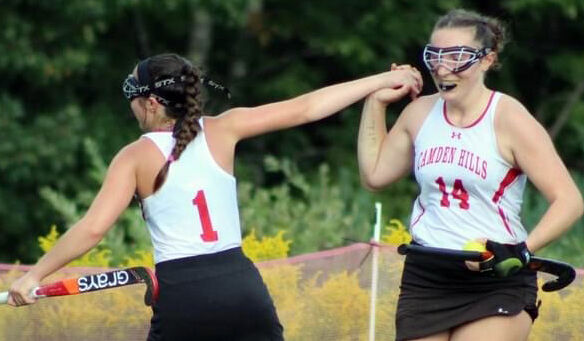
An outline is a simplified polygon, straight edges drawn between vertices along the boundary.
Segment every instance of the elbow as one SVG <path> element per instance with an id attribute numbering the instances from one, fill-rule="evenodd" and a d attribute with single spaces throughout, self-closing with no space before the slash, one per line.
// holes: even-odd
<path id="1" fill-rule="evenodd" d="M 364 188 L 370 192 L 379 192 L 384 188 L 382 187 L 376 187 L 364 184 L 362 184 Z"/>
<path id="2" fill-rule="evenodd" d="M 298 115 L 298 120 L 300 120 L 301 124 L 304 124 L 321 120 L 339 111 L 341 109 L 336 110 L 330 107 L 330 103 L 323 101 L 321 97 L 313 93 L 309 93 L 298 97 L 294 99 Z"/>
<path id="3" fill-rule="evenodd" d="M 313 101 L 310 97 L 310 94 L 304 94 L 293 99 L 289 100 L 290 106 L 295 119 L 294 125 L 300 125 L 308 123 L 317 120 L 317 115 Z"/>
<path id="4" fill-rule="evenodd" d="M 575 219 L 576 220 L 580 219 L 584 214 L 584 199 L 582 195 L 576 187 L 572 196 L 570 196 L 569 202 L 571 202 L 573 207 L 572 209 L 574 213 Z"/>
<path id="5" fill-rule="evenodd" d="M 91 219 L 86 216 L 80 220 L 77 227 L 81 229 L 84 236 L 88 243 L 94 246 L 98 244 L 105 236 L 108 230 L 107 228 L 103 228 L 99 221 L 94 220 L 96 219 Z"/>
<path id="6" fill-rule="evenodd" d="M 385 185 L 376 180 L 374 177 L 362 175 L 361 178 L 361 183 L 363 187 L 372 192 L 378 192 L 384 189 Z"/>
<path id="7" fill-rule="evenodd" d="M 584 200 L 582 196 L 583 195 L 578 194 L 576 208 L 576 220 L 581 219 L 584 214 Z"/>
<path id="8" fill-rule="evenodd" d="M 565 217 L 569 220 L 571 227 L 575 223 L 580 219 L 581 219 L 584 214 L 584 200 L 581 194 L 578 192 L 574 195 L 566 196 L 565 199 L 558 203 L 559 207 L 563 207 Z"/>
<path id="9" fill-rule="evenodd" d="M 88 232 L 87 236 L 93 245 L 97 245 L 105 236 L 105 232 L 101 230 L 97 229 L 90 229 Z"/>

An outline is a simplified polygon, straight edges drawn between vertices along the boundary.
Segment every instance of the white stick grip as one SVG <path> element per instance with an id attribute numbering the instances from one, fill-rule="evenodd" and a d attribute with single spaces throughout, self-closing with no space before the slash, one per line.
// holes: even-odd
<path id="1" fill-rule="evenodd" d="M 7 291 L 3 292 L 0 292 L 0 304 L 7 304 L 9 295 L 9 292 Z M 39 287 L 35 288 L 31 291 L 30 296 L 32 298 L 39 298 L 46 297 L 43 295 L 38 295 L 37 292 L 38 288 Z"/>

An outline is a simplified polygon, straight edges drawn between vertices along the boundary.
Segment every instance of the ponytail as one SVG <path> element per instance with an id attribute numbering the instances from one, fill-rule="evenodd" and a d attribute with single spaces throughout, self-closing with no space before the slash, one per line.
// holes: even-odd
<path id="1" fill-rule="evenodd" d="M 176 141 L 169 157 L 155 178 L 154 187 L 154 193 L 165 183 L 170 164 L 174 161 L 179 159 L 182 153 L 190 142 L 196 137 L 201 128 L 199 121 L 202 116 L 201 97 L 200 74 L 199 70 L 195 68 L 189 63 L 185 63 L 181 70 L 181 73 L 184 79 L 184 94 L 186 111 L 184 112 L 184 116 L 178 118 L 175 124 L 173 135 Z"/>

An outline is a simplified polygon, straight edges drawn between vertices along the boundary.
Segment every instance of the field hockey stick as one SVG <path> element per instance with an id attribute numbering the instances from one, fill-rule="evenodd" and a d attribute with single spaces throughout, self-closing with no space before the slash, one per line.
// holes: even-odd
<path id="1" fill-rule="evenodd" d="M 145 267 L 133 267 L 131 268 L 123 269 L 89 275 L 61 280 L 53 283 L 42 285 L 33 289 L 30 295 L 33 298 L 41 298 L 57 296 L 73 295 L 136 284 L 142 283 L 146 284 L 146 290 L 144 298 L 144 303 L 150 307 L 156 301 L 158 294 L 158 282 L 153 272 L 149 269 Z M 9 296 L 9 292 L 0 292 L 0 304 L 6 304 Z"/>
<path id="2" fill-rule="evenodd" d="M 576 275 L 576 271 L 570 264 L 555 260 L 534 256 L 532 256 L 526 268 L 534 271 L 538 271 L 553 275 L 555 278 L 544 283 L 541 289 L 547 292 L 561 290 L 573 282 Z M 489 259 L 494 255 L 489 251 L 480 252 L 478 251 L 463 251 L 440 248 L 408 244 L 403 244 L 398 247 L 398 253 L 402 255 L 413 254 L 424 255 L 462 261 L 476 261 L 481 262 Z"/>

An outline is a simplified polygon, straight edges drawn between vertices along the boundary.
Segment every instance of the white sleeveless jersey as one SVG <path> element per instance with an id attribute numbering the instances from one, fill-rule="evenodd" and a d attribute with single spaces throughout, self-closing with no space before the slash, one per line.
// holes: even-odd
<path id="1" fill-rule="evenodd" d="M 494 118 L 497 104 L 502 94 L 493 92 L 483 113 L 472 125 L 461 128 L 452 125 L 447 119 L 445 102 L 439 98 L 424 122 L 414 142 L 414 173 L 420 188 L 420 193 L 414 203 L 410 226 L 410 231 L 414 239 L 422 245 L 458 249 L 471 239 L 484 238 L 504 243 L 517 243 L 525 240 L 527 235 L 520 219 L 520 212 L 526 176 L 503 159 L 498 150 L 494 127 Z"/>
<path id="2" fill-rule="evenodd" d="M 171 163 L 165 182 L 157 192 L 142 200 L 143 214 L 150 232 L 154 248 L 154 258 L 156 263 L 168 260 L 217 252 L 241 246 L 241 235 L 235 178 L 220 167 L 213 158 L 206 142 L 203 129 L 185 149 L 178 160 Z M 171 132 L 155 132 L 142 135 L 153 141 L 167 160 L 175 143 Z"/>

